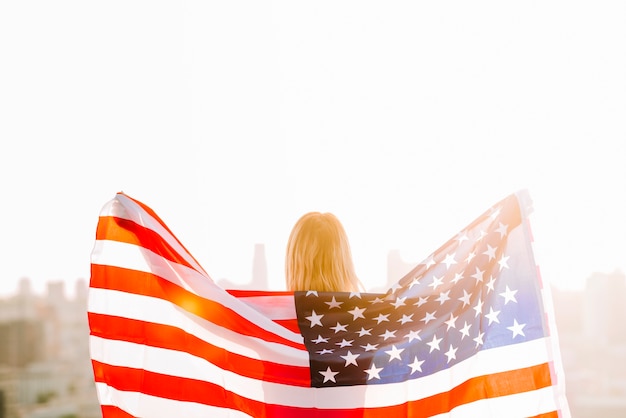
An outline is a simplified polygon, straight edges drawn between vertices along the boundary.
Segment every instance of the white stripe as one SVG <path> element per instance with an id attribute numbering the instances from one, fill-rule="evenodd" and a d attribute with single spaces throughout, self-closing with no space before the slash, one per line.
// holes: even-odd
<path id="1" fill-rule="evenodd" d="M 462 362 L 450 368 L 422 378 L 405 382 L 376 385 L 347 386 L 326 388 L 305 388 L 260 381 L 222 370 L 204 360 L 185 353 L 145 346 L 128 342 L 108 340 L 92 336 L 90 340 L 92 359 L 111 365 L 135 368 L 140 367 L 153 372 L 207 381 L 217 384 L 251 399 L 262 402 L 292 406 L 327 408 L 338 408 L 377 407 L 400 404 L 445 392 L 473 377 L 537 365 L 548 361 L 546 349 L 546 341 L 540 340 L 482 351 L 479 355 Z"/>
<path id="2" fill-rule="evenodd" d="M 256 296 L 238 297 L 239 300 L 247 304 L 263 315 L 273 320 L 284 320 L 295 319 L 297 315 L 295 307 L 293 295 L 274 295 L 270 296 Z"/>
<path id="3" fill-rule="evenodd" d="M 547 387 L 538 390 L 511 395 L 487 399 L 483 399 L 475 402 L 465 404 L 455 408 L 451 412 L 437 415 L 430 418 L 484 417 L 511 418 L 524 418 L 552 412 L 557 410 L 553 387 Z"/>
<path id="4" fill-rule="evenodd" d="M 88 299 L 88 311 L 94 313 L 138 320 L 176 327 L 193 335 L 204 341 L 232 352 L 251 358 L 303 367 L 309 367 L 308 351 L 276 343 L 268 342 L 256 337 L 245 336 L 217 325 L 184 311 L 173 303 L 157 298 L 106 289 L 90 288 Z"/>
<path id="5" fill-rule="evenodd" d="M 111 406 L 115 406 L 136 417 L 165 418 L 177 417 L 194 418 L 205 418 L 209 417 L 222 418 L 248 418 L 251 416 L 236 410 L 221 408 L 197 403 L 178 401 L 156 397 L 136 392 L 121 391 L 102 383 L 96 383 L 96 391 L 101 405 Z"/>
<path id="6" fill-rule="evenodd" d="M 92 264 L 119 267 L 142 272 L 152 273 L 181 287 L 193 293 L 221 304 L 235 311 L 242 316 L 270 332 L 297 343 L 303 343 L 303 337 L 298 333 L 291 331 L 267 318 L 251 307 L 228 293 L 207 277 L 188 267 L 170 261 L 143 247 L 122 242 L 103 240 L 97 240 L 92 255 Z"/>

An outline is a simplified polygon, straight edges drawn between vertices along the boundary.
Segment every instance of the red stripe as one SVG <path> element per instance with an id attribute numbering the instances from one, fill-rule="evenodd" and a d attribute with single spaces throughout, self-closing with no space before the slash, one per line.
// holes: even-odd
<path id="1" fill-rule="evenodd" d="M 169 301 L 192 313 L 213 323 L 231 330 L 240 334 L 260 338 L 264 340 L 285 345 L 306 351 L 304 344 L 292 341 L 268 331 L 245 318 L 233 310 L 224 306 L 217 302 L 194 294 L 173 283 L 152 274 L 118 267 L 92 264 L 91 273 L 90 287 L 108 289 L 157 298 Z"/>
<path id="2" fill-rule="evenodd" d="M 134 416 L 130 414 L 115 406 L 107 405 L 103 405 L 101 406 L 102 416 L 104 418 L 134 418 Z"/>
<path id="3" fill-rule="evenodd" d="M 103 382 L 121 391 L 140 392 L 153 396 L 181 401 L 191 402 L 238 410 L 255 417 L 348 418 L 371 418 L 408 417 L 421 418 L 449 412 L 456 407 L 474 401 L 525 392 L 550 386 L 550 374 L 548 365 L 544 364 L 524 369 L 473 378 L 447 392 L 422 399 L 401 404 L 374 408 L 336 409 L 325 409 L 307 408 L 270 404 L 246 398 L 240 394 L 226 390 L 222 387 L 208 382 L 171 376 L 137 369 L 108 365 L 93 361 L 94 372 L 96 382 Z M 551 413 L 538 416 L 540 417 L 555 416 Z M 240 388 L 240 393 L 245 393 L 245 388 Z"/>
<path id="4" fill-rule="evenodd" d="M 185 352 L 204 359 L 222 369 L 230 371 L 240 375 L 260 380 L 296 386 L 310 387 L 310 375 L 309 368 L 282 364 L 254 359 L 230 352 L 223 348 L 209 343 L 176 327 L 107 315 L 92 313 L 88 313 L 89 322 L 92 335 L 108 339 L 125 341 L 155 347 Z"/>

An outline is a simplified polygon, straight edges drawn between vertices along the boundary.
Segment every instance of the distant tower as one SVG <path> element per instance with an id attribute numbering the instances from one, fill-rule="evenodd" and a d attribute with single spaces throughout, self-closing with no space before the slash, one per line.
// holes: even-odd
<path id="1" fill-rule="evenodd" d="M 251 288 L 258 290 L 266 290 L 268 287 L 267 267 L 267 263 L 265 251 L 265 245 L 260 243 L 256 243 L 255 247 L 253 259 L 252 279 Z"/>
<path id="2" fill-rule="evenodd" d="M 609 274 L 603 273 L 595 273 L 587 279 L 583 309 L 583 324 L 585 336 L 600 346 L 626 341 L 626 337 L 623 331 L 623 324 L 626 317 L 626 306 L 623 302 L 626 298 L 626 276 L 620 270 Z"/>

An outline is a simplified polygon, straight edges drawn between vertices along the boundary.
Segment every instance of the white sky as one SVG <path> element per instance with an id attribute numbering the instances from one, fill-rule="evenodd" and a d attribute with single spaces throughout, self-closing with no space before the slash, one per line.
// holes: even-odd
<path id="1" fill-rule="evenodd" d="M 254 243 L 266 243 L 271 288 L 283 289 L 283 256 L 289 230 L 302 213 L 312 210 L 335 212 L 350 236 L 358 274 L 369 288 L 385 283 L 387 251 L 397 248 L 408 262 L 419 262 L 499 199 L 527 187 L 536 207 L 532 219 L 537 255 L 544 279 L 562 288 L 581 288 L 592 271 L 626 270 L 626 2 L 427 2 L 315 1 L 143 2 L 28 1 L 0 2 L 0 179 L 3 195 L 0 207 L 0 295 L 15 291 L 19 277 L 29 277 L 37 291 L 49 280 L 67 280 L 69 293 L 76 278 L 89 278 L 89 258 L 100 208 L 120 190 L 152 207 L 213 277 L 244 283 L 250 280 Z"/>

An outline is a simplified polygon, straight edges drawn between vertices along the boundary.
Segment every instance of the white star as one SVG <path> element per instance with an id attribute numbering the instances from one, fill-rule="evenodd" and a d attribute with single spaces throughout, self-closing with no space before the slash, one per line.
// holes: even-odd
<path id="1" fill-rule="evenodd" d="M 463 231 L 464 232 L 460 232 L 455 239 L 456 240 L 458 241 L 458 244 L 466 240 L 468 240 L 467 234 Z"/>
<path id="2" fill-rule="evenodd" d="M 505 305 L 510 301 L 517 303 L 517 301 L 515 297 L 515 295 L 517 292 L 517 290 L 513 290 L 509 289 L 508 284 L 506 287 L 506 291 L 502 293 L 498 294 L 503 297 L 504 297 L 505 301 L 504 302 Z"/>
<path id="3" fill-rule="evenodd" d="M 377 349 L 378 345 L 379 344 L 375 344 L 373 345 L 369 343 L 368 342 L 366 346 L 361 346 L 366 352 L 368 351 L 372 351 Z"/>
<path id="4" fill-rule="evenodd" d="M 395 338 L 395 332 L 396 334 L 397 330 L 392 331 L 386 330 L 384 334 L 381 334 L 378 336 L 383 337 L 384 340 L 386 340 L 389 338 Z"/>
<path id="5" fill-rule="evenodd" d="M 409 286 L 409 290 L 410 289 L 415 285 L 419 285 L 419 280 L 417 277 L 413 279 Z"/>
<path id="6" fill-rule="evenodd" d="M 313 295 L 317 297 L 318 295 L 317 291 L 312 290 L 308 290 L 310 291 L 307 291 L 306 296 L 308 296 Z"/>
<path id="7" fill-rule="evenodd" d="M 456 260 L 454 258 L 455 254 L 447 254 L 444 260 L 443 261 L 444 264 L 446 264 L 446 269 L 450 269 L 450 265 L 457 264 Z"/>
<path id="8" fill-rule="evenodd" d="M 363 371 L 368 374 L 368 380 L 370 380 L 374 378 L 379 379 L 380 379 L 380 377 L 379 372 L 384 368 L 376 368 L 374 363 L 372 363 L 370 369 L 366 370 Z"/>
<path id="9" fill-rule="evenodd" d="M 524 328 L 526 324 L 519 324 L 514 318 L 514 322 L 513 326 L 506 328 L 513 332 L 513 334 L 512 338 L 514 338 L 518 335 L 525 336 L 523 329 Z"/>
<path id="10" fill-rule="evenodd" d="M 350 292 L 349 299 L 352 299 L 350 298 L 355 297 L 361 299 L 361 297 L 360 292 Z"/>
<path id="11" fill-rule="evenodd" d="M 438 298 L 434 300 L 441 302 L 440 303 L 441 306 L 445 301 L 450 300 L 449 294 L 450 292 L 450 290 L 449 290 L 445 292 L 441 292 Z"/>
<path id="12" fill-rule="evenodd" d="M 494 286 L 496 279 L 492 276 L 490 276 L 490 280 L 484 285 L 487 287 L 488 291 L 488 294 L 490 291 L 494 291 Z"/>
<path id="13" fill-rule="evenodd" d="M 329 309 L 336 308 L 340 308 L 341 304 L 343 304 L 343 302 L 337 302 L 335 296 L 333 296 L 331 301 L 329 302 L 324 302 L 329 305 Z"/>
<path id="14" fill-rule="evenodd" d="M 483 277 L 484 271 L 482 271 L 477 267 L 476 266 L 476 271 L 471 277 L 475 278 L 477 282 L 481 282 L 483 281 Z"/>
<path id="15" fill-rule="evenodd" d="M 501 210 L 501 207 L 496 207 L 498 208 L 493 208 L 490 215 L 489 215 L 491 219 L 495 220 L 499 215 Z"/>
<path id="16" fill-rule="evenodd" d="M 326 371 L 320 371 L 318 372 L 324 376 L 324 380 L 323 383 L 325 383 L 330 380 L 331 381 L 335 383 L 336 383 L 335 376 L 340 372 L 335 372 L 330 369 L 330 366 L 328 366 Z"/>
<path id="17" fill-rule="evenodd" d="M 476 240 L 477 242 L 482 240 L 487 234 L 484 230 L 482 230 L 479 232 L 479 236 Z"/>
<path id="18" fill-rule="evenodd" d="M 396 282 L 390 287 L 391 293 L 395 293 L 396 291 L 402 287 L 399 283 L 400 282 Z"/>
<path id="19" fill-rule="evenodd" d="M 467 305 L 471 302 L 470 301 L 471 294 L 468 294 L 464 288 L 463 290 L 464 294 L 465 295 L 457 299 L 463 302 L 463 306 Z"/>
<path id="20" fill-rule="evenodd" d="M 445 354 L 448 358 L 447 362 L 448 364 L 451 360 L 456 359 L 456 352 L 458 348 L 454 348 L 451 344 L 449 348 L 449 349 Z"/>
<path id="21" fill-rule="evenodd" d="M 439 345 L 443 338 L 437 339 L 436 335 L 433 335 L 433 340 L 427 343 L 426 344 L 430 346 L 430 350 L 429 353 L 432 353 L 433 350 L 440 350 Z"/>
<path id="22" fill-rule="evenodd" d="M 436 263 L 432 255 L 430 255 L 428 259 L 421 263 L 426 265 L 426 269 L 430 268 L 432 265 L 436 264 Z"/>
<path id="23" fill-rule="evenodd" d="M 381 324 L 380 323 L 385 321 L 389 321 L 388 318 L 389 314 L 384 315 L 382 314 L 378 314 L 380 315 L 376 318 L 375 319 L 377 320 L 377 324 Z"/>
<path id="24" fill-rule="evenodd" d="M 433 276 L 433 282 L 427 286 L 434 288 L 432 289 L 435 290 L 438 286 L 443 284 L 443 277 L 439 278 L 435 276 Z"/>
<path id="25" fill-rule="evenodd" d="M 353 321 L 357 319 L 358 318 L 365 318 L 363 314 L 363 312 L 367 309 L 365 308 L 353 307 L 355 308 L 347 312 L 353 315 Z"/>
<path id="26" fill-rule="evenodd" d="M 418 301 L 413 305 L 419 307 L 427 302 L 428 297 L 424 298 L 425 297 L 419 297 Z"/>
<path id="27" fill-rule="evenodd" d="M 310 315 L 305 318 L 311 322 L 310 328 L 314 327 L 316 325 L 322 326 L 321 319 L 324 315 L 317 315 L 313 309 L 311 317 Z"/>
<path id="28" fill-rule="evenodd" d="M 400 307 L 400 306 L 404 306 L 405 304 L 406 297 L 402 298 L 398 297 L 400 298 L 396 298 L 396 300 L 392 303 L 391 303 L 396 309 Z"/>
<path id="29" fill-rule="evenodd" d="M 417 371 L 421 372 L 422 371 L 421 366 L 424 361 L 419 361 L 417 357 L 415 357 L 413 362 L 412 363 L 408 365 L 412 370 L 410 374 L 412 374 Z"/>
<path id="30" fill-rule="evenodd" d="M 391 350 L 388 350 L 384 352 L 390 356 L 389 361 L 390 362 L 395 358 L 401 361 L 401 359 L 400 355 L 404 349 L 399 349 L 394 345 L 393 345 Z"/>
<path id="31" fill-rule="evenodd" d="M 464 278 L 463 274 L 461 273 L 455 273 L 453 279 L 451 279 L 451 282 L 455 284 L 460 280 Z"/>
<path id="32" fill-rule="evenodd" d="M 471 326 L 471 324 L 468 324 L 466 321 L 463 328 L 459 330 L 461 333 L 462 334 L 461 339 L 462 340 L 465 338 L 463 337 L 469 336 L 469 330 Z"/>
<path id="33" fill-rule="evenodd" d="M 414 314 L 409 315 L 403 314 L 403 317 L 396 322 L 401 322 L 401 325 L 403 325 L 408 322 L 413 322 L 412 318 Z"/>
<path id="34" fill-rule="evenodd" d="M 320 355 L 333 353 L 334 350 L 332 349 L 324 349 L 320 351 L 317 351 L 318 355 L 319 353 Z"/>
<path id="35" fill-rule="evenodd" d="M 320 335 L 318 335 L 317 339 L 311 341 L 316 344 L 323 343 L 327 343 L 329 339 L 328 338 L 324 338 Z"/>
<path id="36" fill-rule="evenodd" d="M 385 300 L 381 298 L 377 296 L 377 297 L 370 302 L 372 304 L 382 303 Z"/>
<path id="37" fill-rule="evenodd" d="M 444 322 L 448 325 L 447 330 L 447 332 L 450 328 L 454 328 L 456 329 L 455 323 L 458 317 L 453 316 L 452 312 L 450 315 L 450 319 Z"/>
<path id="38" fill-rule="evenodd" d="M 345 364 L 344 367 L 346 367 L 351 364 L 352 364 L 358 367 L 356 360 L 360 355 L 361 354 L 352 354 L 351 351 L 348 351 L 346 356 L 339 356 L 345 360 Z"/>
<path id="39" fill-rule="evenodd" d="M 336 326 L 332 327 L 329 327 L 329 329 L 332 329 L 337 333 L 341 331 L 347 332 L 347 324 L 344 325 L 337 322 Z"/>
<path id="40" fill-rule="evenodd" d="M 503 224 L 500 222 L 499 221 L 499 226 L 497 230 L 496 228 L 496 232 L 500 233 L 501 238 L 505 236 L 507 233 L 508 225 Z"/>
<path id="41" fill-rule="evenodd" d="M 480 346 L 478 345 L 483 345 L 483 340 L 484 332 L 479 332 L 479 333 L 477 337 L 473 339 L 476 343 L 476 347 Z"/>
<path id="42" fill-rule="evenodd" d="M 467 259 L 466 257 L 465 262 L 469 264 L 469 261 L 470 263 L 472 259 L 476 256 L 475 252 L 471 252 L 467 255 Z"/>
<path id="43" fill-rule="evenodd" d="M 404 337 L 409 339 L 409 342 L 411 342 L 415 339 L 417 339 L 421 341 L 421 337 L 419 336 L 420 330 L 412 330 Z"/>
<path id="44" fill-rule="evenodd" d="M 498 262 L 498 263 L 500 266 L 500 270 L 501 272 L 503 268 L 507 268 L 508 269 L 509 267 L 507 263 L 508 258 L 511 258 L 508 256 L 506 256 L 506 258 L 503 254 L 501 258 Z"/>
<path id="45" fill-rule="evenodd" d="M 494 258 L 495 258 L 496 255 L 495 252 L 497 248 L 494 248 L 489 245 L 487 245 L 488 249 L 483 254 L 487 255 L 489 259 L 489 261 Z"/>
<path id="46" fill-rule="evenodd" d="M 436 311 L 435 311 L 431 313 L 427 312 L 424 318 L 423 318 L 420 320 L 426 323 L 424 324 L 426 324 L 432 320 L 434 320 L 436 319 L 435 315 Z"/>
<path id="47" fill-rule="evenodd" d="M 363 337 L 365 335 L 371 335 L 371 332 L 372 328 L 368 329 L 367 330 L 362 327 L 360 331 L 358 331 L 359 337 Z"/>
<path id="48" fill-rule="evenodd" d="M 475 317 L 476 317 L 482 313 L 482 308 L 484 301 L 483 303 L 481 299 L 479 299 L 476 304 L 474 308 L 473 308 L 475 311 L 476 312 Z"/>
<path id="49" fill-rule="evenodd" d="M 352 344 L 354 340 L 347 341 L 344 339 L 342 339 L 342 341 L 335 344 L 341 347 L 339 348 L 343 348 L 348 346 L 352 346 Z"/>
<path id="50" fill-rule="evenodd" d="M 499 323 L 498 314 L 499 316 L 500 311 L 494 311 L 492 307 L 490 307 L 490 312 L 484 316 L 489 319 L 489 325 L 493 324 L 492 323 L 492 322 L 496 322 Z"/>

